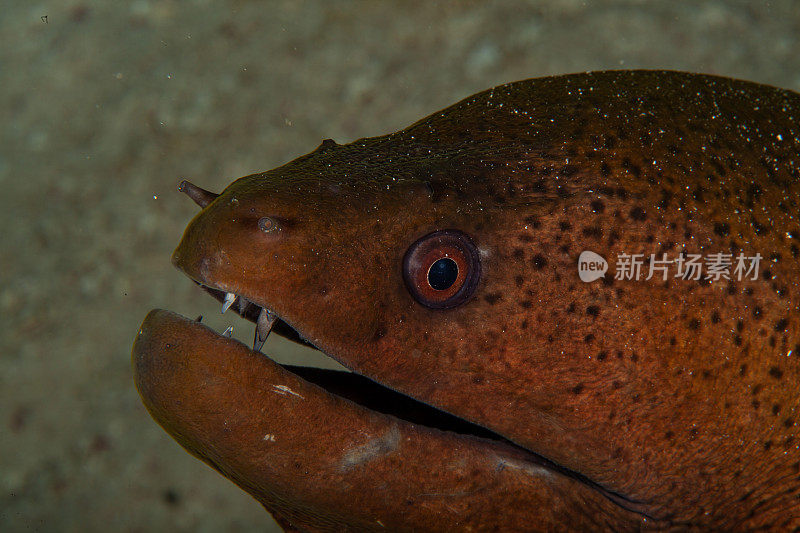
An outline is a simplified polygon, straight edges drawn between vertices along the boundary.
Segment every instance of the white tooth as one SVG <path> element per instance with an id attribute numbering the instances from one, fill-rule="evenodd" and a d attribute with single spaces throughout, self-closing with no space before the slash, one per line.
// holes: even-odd
<path id="1" fill-rule="evenodd" d="M 253 351 L 259 351 L 263 345 L 277 317 L 273 312 L 265 308 L 262 308 L 257 319 L 253 347 Z"/>
<path id="2" fill-rule="evenodd" d="M 223 314 L 230 308 L 236 299 L 236 295 L 233 293 L 227 292 L 224 301 L 222 305 L 221 312 Z"/>
<path id="3" fill-rule="evenodd" d="M 223 337 L 227 337 L 229 338 L 231 337 L 234 330 L 233 326 L 231 325 L 227 327 L 222 334 Z"/>

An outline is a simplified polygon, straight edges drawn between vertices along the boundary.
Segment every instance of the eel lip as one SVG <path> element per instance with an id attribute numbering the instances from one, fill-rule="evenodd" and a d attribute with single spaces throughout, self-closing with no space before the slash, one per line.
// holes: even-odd
<path id="1" fill-rule="evenodd" d="M 490 513 L 494 522 L 510 492 L 527 505 L 549 506 L 566 491 L 580 498 L 601 499 L 595 504 L 614 504 L 594 489 L 543 464 L 537 456 L 507 443 L 420 425 L 363 407 L 308 381 L 239 342 L 220 335 L 200 323 L 160 309 L 149 312 L 136 337 L 132 352 L 135 383 L 146 407 L 155 420 L 187 450 L 222 473 L 260 501 L 268 510 L 288 521 L 313 528 L 332 523 L 373 530 L 378 520 L 384 527 L 404 527 L 416 523 L 427 530 L 463 522 L 457 515 L 462 505 L 480 505 L 481 512 L 471 516 L 480 524 Z M 458 505 L 432 494 L 460 494 Z M 421 500 L 426 504 L 412 508 L 405 502 Z M 368 498 L 354 498 L 352 491 L 367 494 Z"/>

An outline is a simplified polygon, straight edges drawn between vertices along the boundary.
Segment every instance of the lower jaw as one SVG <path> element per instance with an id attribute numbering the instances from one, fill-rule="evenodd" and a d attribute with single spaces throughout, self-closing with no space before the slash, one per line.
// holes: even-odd
<path id="1" fill-rule="evenodd" d="M 313 529 L 328 523 L 369 530 L 385 528 L 443 530 L 456 524 L 460 526 L 524 528 L 534 509 L 542 520 L 567 520 L 569 499 L 615 510 L 613 503 L 589 486 L 540 464 L 533 455 L 504 442 L 422 425 L 430 420 L 404 420 L 346 399 L 349 391 L 361 391 L 362 382 L 353 388 L 344 381 L 364 378 L 332 376 L 322 371 L 284 367 L 232 339 L 221 336 L 201 324 L 167 311 L 152 311 L 142 324 L 132 351 L 136 385 L 150 414 L 186 449 L 215 468 L 258 499 L 269 511 Z M 373 407 L 394 405 L 386 393 L 355 394 L 373 399 Z M 510 494 L 516 504 L 530 510 L 519 515 L 506 512 Z M 419 416 L 418 405 L 398 403 Z M 335 394 L 318 385 L 341 388 Z M 439 416 L 434 409 L 424 416 Z M 454 423 L 438 420 L 439 426 Z"/>

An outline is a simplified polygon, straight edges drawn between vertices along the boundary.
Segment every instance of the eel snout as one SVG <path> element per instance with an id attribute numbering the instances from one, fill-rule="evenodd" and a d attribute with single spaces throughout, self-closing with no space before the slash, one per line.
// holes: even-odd
<path id="1" fill-rule="evenodd" d="M 640 515 L 627 511 L 586 485 L 535 463 L 524 452 L 499 442 L 427 428 L 372 411 L 306 381 L 259 353 L 198 323 L 168 311 L 151 310 L 141 326 L 133 347 L 133 368 L 137 388 L 151 416 L 186 449 L 219 471 L 260 501 L 281 522 L 308 530 L 449 530 L 453 527 L 479 529 L 494 527 L 510 530 L 524 530 L 532 524 L 579 528 L 613 524 L 616 529 L 633 529 L 650 523 Z M 532 509 L 537 516 L 512 512 L 520 508 Z"/>

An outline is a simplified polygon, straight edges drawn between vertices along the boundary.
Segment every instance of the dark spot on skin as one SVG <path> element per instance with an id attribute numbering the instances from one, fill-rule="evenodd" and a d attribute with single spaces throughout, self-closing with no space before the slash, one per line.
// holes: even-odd
<path id="1" fill-rule="evenodd" d="M 583 228 L 582 232 L 585 236 L 590 237 L 598 238 L 598 239 L 602 237 L 602 229 L 598 226 L 587 227 Z"/>
<path id="2" fill-rule="evenodd" d="M 541 226 L 541 224 L 538 218 L 534 216 L 530 215 L 524 218 L 525 223 L 537 229 Z"/>
<path id="3" fill-rule="evenodd" d="M 600 171 L 603 176 L 608 178 L 611 174 L 611 170 L 609 166 L 606 162 L 603 162 L 600 167 Z"/>
<path id="4" fill-rule="evenodd" d="M 517 287 L 521 287 L 524 283 L 524 279 L 523 276 L 519 275 L 518 274 L 515 278 L 515 284 Z"/>
<path id="5" fill-rule="evenodd" d="M 747 372 L 747 365 L 745 364 L 740 365 L 739 374 L 741 376 L 745 376 Z"/>
<path id="6" fill-rule="evenodd" d="M 605 207 L 604 203 L 600 200 L 598 199 L 593 201 L 589 204 L 594 212 L 600 213 L 604 212 L 605 208 Z"/>
<path id="7" fill-rule="evenodd" d="M 606 351 L 601 351 L 597 356 L 598 361 L 603 361 L 607 358 L 607 354 L 608 355 Z"/>
<path id="8" fill-rule="evenodd" d="M 779 404 L 774 404 L 772 407 L 772 413 L 773 415 L 777 415 L 780 411 L 781 407 Z"/>
<path id="9" fill-rule="evenodd" d="M 387 333 L 387 329 L 384 324 L 380 324 L 376 329 L 373 336 L 373 341 L 377 341 L 384 337 Z"/>
<path id="10" fill-rule="evenodd" d="M 591 333 L 588 333 L 584 338 L 584 342 L 587 344 L 589 344 L 594 341 L 595 337 L 595 335 Z"/>
<path id="11" fill-rule="evenodd" d="M 575 312 L 576 308 L 576 304 L 573 302 L 574 303 L 570 303 L 566 310 L 567 313 L 571 314 Z"/>
<path id="12" fill-rule="evenodd" d="M 624 168 L 633 174 L 637 178 L 641 176 L 641 168 L 637 165 L 631 162 L 629 158 L 624 158 L 622 164 L 623 168 Z"/>
<path id="13" fill-rule="evenodd" d="M 792 418 L 786 418 L 783 423 L 784 427 L 789 428 L 791 428 L 794 424 L 794 422 Z"/>
<path id="14" fill-rule="evenodd" d="M 546 193 L 547 189 L 546 180 L 541 179 L 533 182 L 529 187 L 530 191 L 536 193 Z"/>
<path id="15" fill-rule="evenodd" d="M 736 329 L 739 333 L 740 332 L 742 331 L 744 327 L 744 323 L 743 320 L 739 319 L 736 324 Z"/>
<path id="16" fill-rule="evenodd" d="M 646 220 L 646 213 L 644 209 L 638 206 L 635 207 L 630 210 L 630 218 L 637 221 L 642 221 Z"/>
<path id="17" fill-rule="evenodd" d="M 635 352 L 634 351 L 631 355 L 631 361 L 634 362 L 638 362 L 639 358 L 638 354 Z"/>
<path id="18" fill-rule="evenodd" d="M 711 378 L 711 372 L 708 370 L 703 370 L 702 373 L 702 378 L 707 380 Z"/>
<path id="19" fill-rule="evenodd" d="M 324 296 L 325 295 L 327 294 L 329 289 L 328 288 L 326 285 L 324 285 L 319 288 L 319 294 Z"/>
<path id="20" fill-rule="evenodd" d="M 662 197 L 658 204 L 661 209 L 666 209 L 669 205 L 672 198 L 672 194 L 669 190 L 662 188 L 661 191 L 661 195 Z"/>
<path id="21" fill-rule="evenodd" d="M 525 251 L 521 248 L 515 248 L 513 252 L 513 257 L 518 260 L 523 260 L 525 256 Z"/>
<path id="22" fill-rule="evenodd" d="M 541 270 L 547 265 L 547 261 L 545 257 L 540 254 L 536 254 L 532 259 L 532 263 L 533 267 L 537 270 Z"/>
<path id="23" fill-rule="evenodd" d="M 570 223 L 565 221 L 563 221 L 559 223 L 559 227 L 562 232 L 566 231 L 571 230 L 572 227 Z"/>
<path id="24" fill-rule="evenodd" d="M 767 440 L 769 441 L 764 442 L 763 447 L 765 451 L 768 451 L 772 446 L 773 442 L 771 440 Z"/>
<path id="25" fill-rule="evenodd" d="M 775 324 L 775 328 L 774 328 L 776 332 L 780 332 L 785 331 L 788 325 L 788 319 L 784 318 L 782 319 L 781 319 Z"/>
<path id="26" fill-rule="evenodd" d="M 526 319 L 522 321 L 521 326 L 520 324 L 521 329 L 527 329 L 528 325 L 528 323 L 527 319 Z"/>
<path id="27" fill-rule="evenodd" d="M 763 385 L 759 384 L 757 384 L 753 386 L 752 391 L 751 391 L 754 396 L 759 394 L 763 387 Z"/>
<path id="28" fill-rule="evenodd" d="M 714 233 L 720 236 L 728 236 L 730 232 L 730 227 L 728 223 L 714 223 Z"/>
<path id="29" fill-rule="evenodd" d="M 532 302 L 529 300 L 524 300 L 520 302 L 519 301 L 519 305 L 524 308 L 526 309 L 530 309 L 532 306 Z"/>
<path id="30" fill-rule="evenodd" d="M 672 336 L 671 338 L 670 336 L 669 342 L 671 346 L 675 346 L 677 343 L 676 337 Z"/>
<path id="31" fill-rule="evenodd" d="M 755 306 L 752 312 L 753 316 L 756 320 L 760 319 L 762 312 L 762 311 L 761 307 L 757 306 Z"/>
<path id="32" fill-rule="evenodd" d="M 600 311 L 599 307 L 595 305 L 591 305 L 586 308 L 586 314 L 591 316 L 596 317 L 599 315 L 599 311 Z"/>
<path id="33" fill-rule="evenodd" d="M 688 326 L 690 329 L 695 330 L 699 329 L 701 323 L 699 319 L 695 318 L 689 321 Z"/>
<path id="34" fill-rule="evenodd" d="M 529 243 L 534 241 L 533 237 L 531 235 L 525 234 L 524 233 L 519 235 L 519 237 L 518 237 L 520 241 Z"/>
<path id="35" fill-rule="evenodd" d="M 712 324 L 716 324 L 720 322 L 720 316 L 719 314 L 716 310 L 712 312 L 711 316 L 711 320 Z"/>
<path id="36" fill-rule="evenodd" d="M 502 294 L 498 292 L 496 293 L 490 293 L 485 295 L 484 297 L 485 301 L 491 305 L 495 305 L 496 303 L 502 299 Z"/>
<path id="37" fill-rule="evenodd" d="M 691 437 L 693 438 L 697 436 L 698 430 L 695 428 L 691 428 L 689 432 L 690 436 Z"/>
<path id="38" fill-rule="evenodd" d="M 758 410 L 760 407 L 760 402 L 757 400 L 753 400 L 752 399 L 751 404 L 754 410 Z"/>
<path id="39" fill-rule="evenodd" d="M 578 173 L 578 167 L 574 165 L 566 165 L 560 169 L 559 173 L 561 176 L 570 177 Z"/>
<path id="40" fill-rule="evenodd" d="M 783 375 L 782 371 L 779 367 L 775 366 L 774 366 L 769 369 L 769 375 L 774 378 L 777 379 L 781 379 Z"/>
<path id="41" fill-rule="evenodd" d="M 739 335 L 735 335 L 734 340 L 734 344 L 737 346 L 741 346 L 743 341 L 742 342 L 742 337 Z"/>
<path id="42" fill-rule="evenodd" d="M 666 440 L 670 440 L 674 437 L 674 433 L 671 431 L 667 431 L 664 435 L 664 436 Z"/>
<path id="43" fill-rule="evenodd" d="M 571 392 L 576 395 L 579 395 L 584 389 L 584 385 L 582 384 L 578 384 L 571 389 Z"/>

